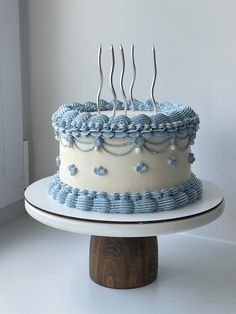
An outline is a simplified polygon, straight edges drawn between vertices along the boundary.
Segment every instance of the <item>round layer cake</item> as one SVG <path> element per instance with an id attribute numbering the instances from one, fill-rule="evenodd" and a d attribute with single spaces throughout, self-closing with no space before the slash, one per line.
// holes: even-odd
<path id="1" fill-rule="evenodd" d="M 191 171 L 191 165 L 195 160 L 194 155 L 191 150 L 199 125 L 199 117 L 189 106 L 165 102 L 157 105 L 157 113 L 153 111 L 152 101 L 140 102 L 135 100 L 135 110 L 131 110 L 131 105 L 129 104 L 126 116 L 124 112 L 124 105 L 120 101 L 116 106 L 116 111 L 113 110 L 113 103 L 102 100 L 100 104 L 100 113 L 97 112 L 97 105 L 91 102 L 83 104 L 76 103 L 63 105 L 54 113 L 52 119 L 57 139 L 60 143 L 60 154 L 56 159 L 59 171 L 51 180 L 48 190 L 50 195 L 60 203 L 64 203 L 68 206 L 84 210 L 90 210 L 109 213 L 126 213 L 151 212 L 174 209 L 195 201 L 201 197 L 202 189 L 201 183 Z"/>

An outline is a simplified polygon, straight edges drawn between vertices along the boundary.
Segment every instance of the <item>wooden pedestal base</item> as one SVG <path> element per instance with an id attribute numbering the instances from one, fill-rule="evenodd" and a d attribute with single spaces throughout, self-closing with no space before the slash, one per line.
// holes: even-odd
<path id="1" fill-rule="evenodd" d="M 111 288 L 124 289 L 141 287 L 151 283 L 156 279 L 158 267 L 158 252 L 157 237 L 125 238 L 93 236 L 92 235 L 90 243 L 90 260 L 89 264 L 90 276 L 92 280 L 101 285 Z"/>

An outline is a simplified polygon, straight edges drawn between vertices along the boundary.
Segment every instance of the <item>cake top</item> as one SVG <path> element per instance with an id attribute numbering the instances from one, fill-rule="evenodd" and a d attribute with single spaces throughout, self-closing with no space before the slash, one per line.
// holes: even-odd
<path id="1" fill-rule="evenodd" d="M 119 137 L 117 138 L 143 136 L 145 137 L 154 136 L 164 132 L 177 132 L 186 130 L 195 133 L 199 126 L 199 117 L 189 105 L 173 104 L 168 102 L 164 102 L 157 104 L 157 114 L 154 113 L 153 105 L 151 99 L 144 102 L 134 100 L 134 111 L 131 110 L 131 101 L 128 102 L 127 115 L 124 114 L 124 104 L 117 100 L 115 116 L 113 110 L 114 102 L 108 102 L 102 99 L 100 102 L 100 113 L 97 112 L 97 105 L 93 102 L 88 102 L 84 104 L 76 103 L 61 105 L 57 111 L 52 116 L 52 124 L 56 133 L 64 137 L 69 141 L 73 141 L 74 138 L 85 137 L 89 136 L 107 138 Z"/>

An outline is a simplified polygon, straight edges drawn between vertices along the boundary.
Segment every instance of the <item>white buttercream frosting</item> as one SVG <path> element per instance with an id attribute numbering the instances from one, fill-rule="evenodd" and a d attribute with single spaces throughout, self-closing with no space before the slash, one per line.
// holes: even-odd
<path id="1" fill-rule="evenodd" d="M 140 153 L 136 153 L 135 150 L 123 156 L 115 156 L 106 152 L 102 149 L 98 151 L 94 149 L 88 152 L 82 152 L 75 146 L 65 146 L 60 144 L 60 158 L 61 162 L 59 172 L 61 181 L 73 187 L 78 187 L 84 189 L 109 192 L 131 192 L 154 191 L 158 189 L 183 183 L 189 179 L 191 175 L 190 163 L 188 161 L 190 149 L 189 145 L 184 151 L 176 150 L 174 155 L 178 161 L 178 166 L 174 167 L 167 162 L 173 155 L 172 149 L 167 148 L 164 152 L 157 154 L 153 154 L 141 148 Z M 98 176 L 94 175 L 94 168 L 98 165 L 107 169 L 107 174 L 103 176 Z M 135 171 L 134 167 L 141 162 L 148 166 L 147 172 L 143 173 Z M 67 166 L 71 164 L 76 165 L 78 172 L 75 176 L 71 176 Z M 126 142 L 126 139 L 109 139 L 110 144 L 118 145 Z M 112 147 L 113 152 L 127 152 L 127 146 Z M 183 147 L 186 145 L 187 139 L 179 140 L 179 144 Z M 161 150 L 167 147 L 165 143 L 159 146 Z M 149 138 L 150 142 L 154 142 L 157 138 Z M 159 137 L 158 140 L 160 142 L 165 138 Z M 148 144 L 150 149 L 153 145 Z"/>

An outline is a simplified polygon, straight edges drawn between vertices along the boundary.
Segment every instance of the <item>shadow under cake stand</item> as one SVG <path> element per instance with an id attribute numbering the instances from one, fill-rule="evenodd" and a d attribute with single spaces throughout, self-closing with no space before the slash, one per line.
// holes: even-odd
<path id="1" fill-rule="evenodd" d="M 207 224 L 219 217 L 222 213 L 224 209 L 224 199 L 221 190 L 213 184 L 203 180 L 203 194 L 202 199 L 186 206 L 172 211 L 167 211 L 144 214 L 139 213 L 133 214 L 108 214 L 81 210 L 67 207 L 58 203 L 49 196 L 47 190 L 48 184 L 51 177 L 47 177 L 32 184 L 25 190 L 25 206 L 27 211 L 32 217 L 40 222 L 55 228 L 78 233 L 91 235 L 90 246 L 89 271 L 91 279 L 100 285 L 112 288 L 134 288 L 144 286 L 154 281 L 157 277 L 158 265 L 158 252 L 157 235 L 174 233 L 191 229 Z"/>

